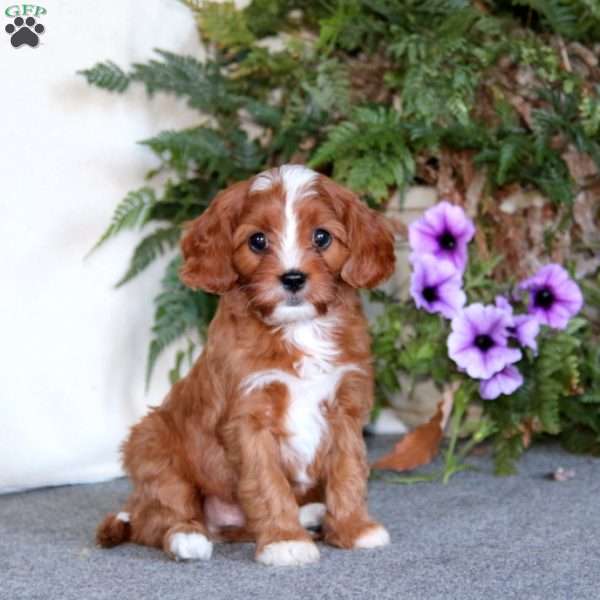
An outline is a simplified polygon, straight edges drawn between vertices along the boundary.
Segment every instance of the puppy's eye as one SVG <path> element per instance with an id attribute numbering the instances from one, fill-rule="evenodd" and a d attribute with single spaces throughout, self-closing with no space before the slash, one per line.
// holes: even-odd
<path id="1" fill-rule="evenodd" d="M 268 247 L 268 243 L 266 235 L 262 232 L 257 232 L 250 236 L 248 243 L 251 249 L 255 252 L 259 253 L 264 251 Z"/>
<path id="2" fill-rule="evenodd" d="M 317 248 L 321 249 L 325 249 L 329 247 L 332 241 L 332 236 L 327 230 L 318 228 L 314 230 L 313 235 L 313 243 Z"/>

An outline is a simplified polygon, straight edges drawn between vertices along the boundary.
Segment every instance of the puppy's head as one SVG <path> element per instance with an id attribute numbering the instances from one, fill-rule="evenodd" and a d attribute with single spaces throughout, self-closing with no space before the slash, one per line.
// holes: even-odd
<path id="1" fill-rule="evenodd" d="M 372 288 L 390 276 L 394 267 L 393 233 L 383 217 L 363 204 L 354 194 L 326 177 L 300 165 L 287 165 L 258 174 L 249 180 L 235 184 L 219 194 L 206 211 L 189 225 L 181 243 L 185 261 L 180 275 L 186 285 L 219 294 L 238 286 L 246 295 L 249 302 L 267 322 L 275 325 L 309 319 L 327 312 L 328 307 L 335 299 L 340 286 L 349 285 L 355 288 Z"/>

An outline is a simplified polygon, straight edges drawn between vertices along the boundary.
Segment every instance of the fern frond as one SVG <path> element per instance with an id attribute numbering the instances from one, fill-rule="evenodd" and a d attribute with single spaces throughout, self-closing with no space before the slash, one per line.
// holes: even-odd
<path id="1" fill-rule="evenodd" d="M 562 333 L 554 336 L 550 339 L 544 339 L 540 345 L 539 354 L 537 359 L 535 372 L 536 394 L 532 401 L 533 408 L 539 417 L 545 431 L 554 434 L 560 433 L 561 428 L 559 406 L 561 398 L 572 395 L 573 375 L 574 366 L 572 358 L 576 351 L 578 343 L 577 339 L 567 333 Z"/>
<path id="2" fill-rule="evenodd" d="M 596 40 L 600 31 L 600 6 L 596 0 L 513 0 L 513 4 L 529 7 L 541 17 L 543 23 L 551 30 L 568 38 L 575 39 L 585 39 Z"/>
<path id="3" fill-rule="evenodd" d="M 359 129 L 357 124 L 349 121 L 344 121 L 331 130 L 325 142 L 320 145 L 309 162 L 309 166 L 313 167 L 317 167 L 332 160 L 338 156 L 343 155 L 346 150 L 352 147 L 354 142 L 359 134 Z"/>
<path id="4" fill-rule="evenodd" d="M 105 90 L 121 93 L 125 91 L 130 83 L 130 76 L 122 70 L 118 65 L 110 61 L 98 63 L 89 69 L 77 71 L 77 73 L 84 76 L 89 84 Z"/>
<path id="5" fill-rule="evenodd" d="M 178 131 L 164 131 L 155 137 L 141 141 L 140 144 L 147 146 L 177 170 L 186 171 L 189 167 L 190 162 L 195 163 L 197 167 L 201 168 L 209 174 L 216 170 L 222 161 L 227 159 L 229 154 L 221 137 L 217 132 L 205 127 L 190 128 Z"/>
<path id="6" fill-rule="evenodd" d="M 131 258 L 129 266 L 126 272 L 121 279 L 117 282 L 116 287 L 120 287 L 143 271 L 155 260 L 169 250 L 174 248 L 177 244 L 181 235 L 181 229 L 177 226 L 158 229 L 144 238 L 136 247 Z"/>
<path id="7" fill-rule="evenodd" d="M 516 468 L 515 463 L 522 453 L 524 449 L 521 432 L 505 437 L 497 436 L 494 445 L 494 460 L 495 472 L 497 475 L 506 476 L 516 473 Z"/>
<path id="8" fill-rule="evenodd" d="M 204 4 L 204 0 L 179 0 L 180 2 L 194 12 L 198 12 L 200 11 L 203 4 Z"/>
<path id="9" fill-rule="evenodd" d="M 600 85 L 596 85 L 594 89 L 594 94 L 589 93 L 583 96 L 578 107 L 583 128 L 586 135 L 591 136 L 596 136 L 600 131 Z"/>
<path id="10" fill-rule="evenodd" d="M 240 129 L 232 132 L 231 137 L 230 160 L 230 168 L 236 179 L 241 179 L 249 176 L 262 168 L 265 162 L 266 153 L 262 147 L 255 141 L 248 138 L 247 134 Z M 223 170 L 228 173 L 228 168 Z"/>
<path id="11" fill-rule="evenodd" d="M 577 22 L 577 13 L 573 9 L 573 3 L 569 0 L 513 0 L 513 4 L 527 6 L 540 14 L 547 23 L 549 27 L 558 33 L 569 36 L 575 34 Z"/>
<path id="12" fill-rule="evenodd" d="M 93 247 L 88 254 L 92 252 L 109 239 L 126 229 L 131 229 L 142 226 L 146 223 L 152 209 L 157 202 L 157 198 L 153 189 L 145 187 L 138 190 L 129 192 L 125 198 L 118 204 L 112 216 L 111 223 Z"/>
<path id="13" fill-rule="evenodd" d="M 230 113 L 240 105 L 240 99 L 232 92 L 231 85 L 221 72 L 219 64 L 209 61 L 203 63 L 191 56 L 182 56 L 162 50 L 155 50 L 162 60 L 152 60 L 145 64 L 135 63 L 130 76 L 131 80 L 143 83 L 148 94 L 152 95 L 158 91 L 169 92 L 181 97 L 186 97 L 190 107 L 202 110 L 210 114 L 220 111 Z"/>
<path id="14" fill-rule="evenodd" d="M 255 39 L 247 24 L 244 12 L 238 10 L 231 0 L 222 2 L 204 1 L 197 11 L 200 32 L 204 39 L 210 41 L 220 49 L 231 53 L 247 47 L 252 44 Z"/>
<path id="15" fill-rule="evenodd" d="M 162 291 L 155 299 L 155 308 L 154 322 L 152 328 L 153 337 L 149 348 L 146 373 L 146 384 L 148 384 L 157 359 L 164 349 L 187 332 L 194 330 L 202 336 L 216 309 L 217 303 L 217 297 L 187 288 L 181 282 L 178 275 L 181 265 L 181 257 L 177 256 L 168 266 L 162 281 Z"/>
<path id="16" fill-rule="evenodd" d="M 388 196 L 389 187 L 396 186 L 403 190 L 410 182 L 414 174 L 414 159 L 405 139 L 405 132 L 401 125 L 399 116 L 395 111 L 384 108 L 359 107 L 353 111 L 350 120 L 342 122 L 332 129 L 326 141 L 318 148 L 309 162 L 309 166 L 319 166 L 328 162 L 333 162 L 335 177 L 345 182 L 358 193 L 370 194 L 375 201 L 381 201 Z"/>
<path id="17" fill-rule="evenodd" d="M 332 11 L 329 16 L 325 17 L 320 20 L 319 46 L 330 52 L 336 47 L 349 51 L 359 48 L 364 49 L 373 49 L 379 41 L 386 27 L 385 21 L 380 19 L 366 19 L 361 0 L 349 0 L 344 2 L 332 3 Z"/>
<path id="18" fill-rule="evenodd" d="M 320 62 L 317 66 L 315 83 L 307 82 L 303 85 L 303 89 L 307 92 L 310 101 L 314 103 L 317 109 L 327 113 L 330 119 L 337 113 L 343 116 L 348 112 L 350 105 L 350 84 L 349 75 L 347 67 L 335 59 L 330 59 Z"/>

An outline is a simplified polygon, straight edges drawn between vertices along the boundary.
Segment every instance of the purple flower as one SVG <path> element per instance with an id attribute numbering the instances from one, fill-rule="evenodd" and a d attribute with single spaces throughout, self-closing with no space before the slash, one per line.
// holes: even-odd
<path id="1" fill-rule="evenodd" d="M 467 262 L 467 245 L 474 235 L 475 229 L 472 221 L 466 215 L 462 208 L 451 204 L 446 201 L 442 201 L 425 212 L 422 218 L 412 223 L 409 227 L 409 239 L 412 250 L 419 254 L 432 254 L 438 258 L 448 260 L 454 264 L 459 271 L 463 272 Z"/>
<path id="2" fill-rule="evenodd" d="M 466 296 L 462 289 L 461 274 L 452 263 L 444 260 L 438 260 L 431 255 L 424 255 L 413 259 L 413 268 L 410 291 L 417 307 L 432 313 L 440 313 L 447 318 L 452 319 L 466 302 Z"/>
<path id="3" fill-rule="evenodd" d="M 480 394 L 483 399 L 492 400 L 503 394 L 507 395 L 511 394 L 523 384 L 523 377 L 517 368 L 512 365 L 507 365 L 506 367 L 488 379 L 481 382 L 479 388 Z"/>
<path id="4" fill-rule="evenodd" d="M 508 299 L 504 296 L 498 295 L 495 299 L 495 303 L 496 307 L 500 309 L 505 310 L 511 314 L 512 316 L 513 312 L 513 308 Z"/>
<path id="5" fill-rule="evenodd" d="M 500 309 L 507 311 L 513 318 L 513 324 L 509 329 L 509 333 L 513 334 L 521 346 L 530 348 L 537 353 L 537 337 L 540 327 L 539 322 L 535 316 L 529 315 L 519 315 L 513 316 L 513 308 L 509 301 L 503 296 L 497 296 L 495 300 L 495 305 Z"/>
<path id="6" fill-rule="evenodd" d="M 532 277 L 521 282 L 518 288 L 529 291 L 530 296 L 529 301 L 528 312 L 536 317 L 542 323 L 556 329 L 565 329 L 570 318 L 579 312 L 583 304 L 582 294 L 578 286 L 569 276 L 566 270 L 558 264 L 550 264 L 543 267 Z"/>
<path id="7" fill-rule="evenodd" d="M 515 336 L 522 347 L 529 347 L 535 352 L 537 352 L 537 338 L 540 328 L 540 324 L 538 320 L 535 316 L 527 315 L 516 315 L 513 319 Z"/>
<path id="8" fill-rule="evenodd" d="M 508 365 L 518 361 L 522 355 L 520 350 L 508 346 L 509 328 L 513 323 L 512 316 L 506 311 L 493 306 L 487 306 L 477 303 L 467 307 L 452 320 L 451 325 L 452 330 L 447 341 L 449 356 L 473 378 L 482 379 L 488 379 Z"/>

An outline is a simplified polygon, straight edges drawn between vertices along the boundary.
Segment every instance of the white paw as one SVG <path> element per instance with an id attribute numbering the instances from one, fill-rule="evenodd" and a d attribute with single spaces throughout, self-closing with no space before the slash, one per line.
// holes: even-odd
<path id="1" fill-rule="evenodd" d="M 169 544 L 169 549 L 176 559 L 187 560 L 209 560 L 212 554 L 213 545 L 211 541 L 206 538 L 203 534 L 197 533 L 192 533 L 178 532 L 171 536 Z"/>
<path id="2" fill-rule="evenodd" d="M 356 548 L 374 548 L 386 545 L 390 543 L 390 536 L 386 529 L 379 525 L 369 529 L 356 539 L 354 546 Z"/>
<path id="3" fill-rule="evenodd" d="M 326 511 L 326 506 L 322 503 L 310 503 L 300 507 L 299 512 L 299 517 L 300 523 L 304 528 L 317 527 L 322 524 Z"/>
<path id="4" fill-rule="evenodd" d="M 120 521 L 125 523 L 129 523 L 130 521 L 130 514 L 127 512 L 120 512 L 116 515 L 116 519 Z"/>
<path id="5" fill-rule="evenodd" d="M 296 566 L 315 562 L 319 560 L 319 551 L 317 547 L 314 543 L 306 541 L 283 541 L 281 542 L 276 542 L 266 545 L 260 553 L 256 556 L 256 560 L 263 564 L 271 566 Z"/>

